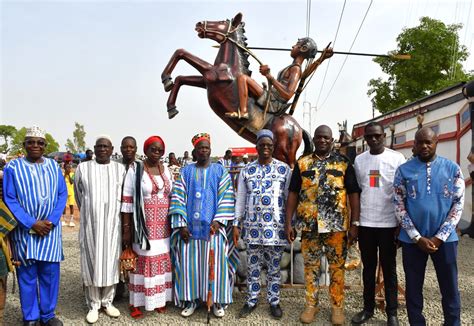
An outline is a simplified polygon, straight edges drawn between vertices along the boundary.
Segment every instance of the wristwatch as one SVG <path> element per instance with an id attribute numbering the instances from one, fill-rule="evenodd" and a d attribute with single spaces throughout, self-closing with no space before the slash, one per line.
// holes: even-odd
<path id="1" fill-rule="evenodd" d="M 412 240 L 415 244 L 418 243 L 421 238 L 421 235 L 420 234 L 416 235 L 416 236 L 412 238 Z"/>
<path id="2" fill-rule="evenodd" d="M 352 221 L 352 223 L 350 223 L 354 226 L 358 226 L 356 227 L 360 226 L 360 221 L 356 220 L 358 221 Z"/>

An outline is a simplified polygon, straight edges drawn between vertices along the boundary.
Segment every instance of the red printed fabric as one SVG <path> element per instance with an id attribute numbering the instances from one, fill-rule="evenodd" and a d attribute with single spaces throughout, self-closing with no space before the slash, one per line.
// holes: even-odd
<path id="1" fill-rule="evenodd" d="M 166 273 L 171 273 L 171 264 L 169 252 L 155 256 L 143 256 L 139 255 L 137 262 L 137 268 L 134 274 L 138 274 L 142 275 L 146 278 L 151 277 L 158 275 L 162 275 Z"/>
<path id="2" fill-rule="evenodd" d="M 171 229 L 168 217 L 169 198 L 167 195 L 160 199 L 157 195 L 153 195 L 148 199 L 144 199 L 145 223 L 146 227 L 148 231 L 148 236 L 149 240 L 155 240 L 164 239 L 170 237 Z"/>
<path id="3" fill-rule="evenodd" d="M 137 293 L 144 293 L 146 297 L 151 297 L 157 294 L 163 293 L 167 290 L 171 289 L 172 287 L 172 282 L 167 282 L 164 284 L 160 284 L 150 288 L 145 288 L 145 286 L 143 285 L 129 284 L 129 291 Z"/>

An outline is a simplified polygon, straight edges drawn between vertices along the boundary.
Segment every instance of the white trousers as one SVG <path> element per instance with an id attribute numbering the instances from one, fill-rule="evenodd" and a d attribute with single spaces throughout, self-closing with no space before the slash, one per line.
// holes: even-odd
<path id="1" fill-rule="evenodd" d="M 102 307 L 107 307 L 111 306 L 115 295 L 116 284 L 105 287 L 85 286 L 85 292 L 86 302 L 90 310 L 91 309 L 98 310 Z"/>

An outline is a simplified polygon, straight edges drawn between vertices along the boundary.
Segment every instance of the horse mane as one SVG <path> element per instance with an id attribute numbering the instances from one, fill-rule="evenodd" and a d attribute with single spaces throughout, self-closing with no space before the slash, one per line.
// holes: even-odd
<path id="1" fill-rule="evenodd" d="M 238 51 L 239 55 L 239 62 L 242 68 L 242 72 L 247 75 L 251 76 L 251 71 L 249 68 L 250 64 L 248 59 L 249 55 L 248 53 L 241 48 L 240 47 L 236 47 Z M 231 35 L 235 35 L 235 39 L 234 39 L 238 44 L 244 46 L 242 47 L 247 48 L 247 41 L 246 43 L 247 38 L 245 35 L 245 31 L 244 27 L 245 23 L 241 22 L 238 27 Z"/>

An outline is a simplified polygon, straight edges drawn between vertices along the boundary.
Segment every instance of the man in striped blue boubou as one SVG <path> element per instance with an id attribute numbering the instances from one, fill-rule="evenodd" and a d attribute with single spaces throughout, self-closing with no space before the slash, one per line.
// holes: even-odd
<path id="1" fill-rule="evenodd" d="M 231 235 L 231 227 L 234 216 L 234 195 L 230 177 L 226 169 L 220 164 L 211 163 L 210 158 L 211 151 L 209 134 L 203 133 L 195 136 L 192 140 L 198 162 L 184 167 L 174 185 L 169 213 L 172 226 L 171 245 L 174 268 L 174 277 L 175 303 L 184 308 L 181 314 L 185 318 L 193 314 L 199 303 L 204 302 L 213 303 L 213 312 L 215 316 L 221 318 L 225 315 L 224 306 L 232 302 L 233 278 L 238 260 L 232 243 L 228 241 Z"/>
<path id="2" fill-rule="evenodd" d="M 60 262 L 64 259 L 62 250 L 60 218 L 65 206 L 67 197 L 67 190 L 60 168 L 56 162 L 43 156 L 46 145 L 45 132 L 37 127 L 27 129 L 23 145 L 26 152 L 26 157 L 13 160 L 5 168 L 3 181 L 4 201 L 17 220 L 19 225 L 11 234 L 13 257 L 22 264 L 17 268 L 21 307 L 23 316 L 24 325 L 35 325 L 39 322 L 43 325 L 56 326 L 64 324 L 54 315 L 58 297 L 60 276 Z"/>

